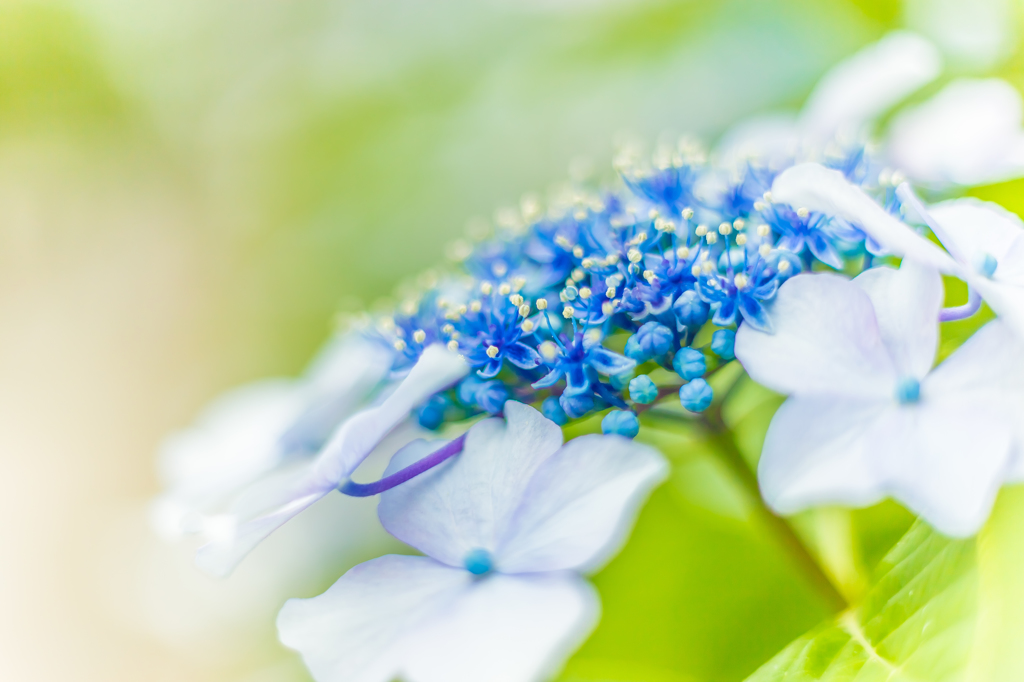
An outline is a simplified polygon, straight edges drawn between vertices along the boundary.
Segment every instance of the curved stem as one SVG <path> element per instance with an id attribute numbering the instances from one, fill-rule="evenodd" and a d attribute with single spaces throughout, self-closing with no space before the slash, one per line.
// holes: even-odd
<path id="1" fill-rule="evenodd" d="M 980 294 L 974 289 L 969 287 L 968 292 L 968 301 L 963 305 L 941 309 L 939 313 L 939 322 L 954 321 L 964 319 L 977 313 L 981 306 L 982 298 Z"/>
<path id="2" fill-rule="evenodd" d="M 718 400 L 707 412 L 699 415 L 686 415 L 665 411 L 657 411 L 652 414 L 660 418 L 701 426 L 736 480 L 746 493 L 758 514 L 829 606 L 837 612 L 847 609 L 850 604 L 833 582 L 804 542 L 786 519 L 775 514 L 764 502 L 756 476 L 747 463 L 734 439 L 731 431 L 721 416 L 722 400 Z M 740 381 L 736 381 L 727 391 L 727 395 Z"/>
<path id="3" fill-rule="evenodd" d="M 848 603 L 800 537 L 786 519 L 776 514 L 764 503 L 756 476 L 744 458 L 735 441 L 731 431 L 721 418 L 720 409 L 713 409 L 703 415 L 702 424 L 721 455 L 723 462 L 727 465 L 754 503 L 761 517 L 829 606 L 836 611 L 842 611 L 849 607 Z"/>
<path id="4" fill-rule="evenodd" d="M 409 480 L 422 473 L 442 463 L 462 451 L 467 433 L 462 435 L 414 463 L 392 474 L 372 483 L 364 484 L 357 483 L 349 479 L 339 486 L 339 491 L 346 495 L 356 497 L 365 497 L 375 495 L 386 491 Z"/>

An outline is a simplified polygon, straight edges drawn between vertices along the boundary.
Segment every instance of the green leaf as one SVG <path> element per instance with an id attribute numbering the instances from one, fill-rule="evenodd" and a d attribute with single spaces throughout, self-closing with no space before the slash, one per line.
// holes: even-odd
<path id="1" fill-rule="evenodd" d="M 748 682 L 799 682 L 815 680 L 825 682 L 871 682 L 875 680 L 893 682 L 950 682 L 965 678 L 971 659 L 979 602 L 979 578 L 975 540 L 953 540 L 942 536 L 922 523 L 916 523 L 882 562 L 864 603 L 795 641 L 749 678 Z"/>

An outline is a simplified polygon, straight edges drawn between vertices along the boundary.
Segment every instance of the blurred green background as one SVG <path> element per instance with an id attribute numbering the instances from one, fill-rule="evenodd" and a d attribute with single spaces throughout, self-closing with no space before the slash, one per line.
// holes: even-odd
<path id="1" fill-rule="evenodd" d="M 922 4 L 844 0 L 562 0 L 314 1 L 230 0 L 13 2 L 0 0 L 0 458 L 0 509 L 8 521 L 0 532 L 0 678 L 14 680 L 303 680 L 301 665 L 275 643 L 272 617 L 286 596 L 315 594 L 359 557 L 359 551 L 280 570 L 266 551 L 228 585 L 193 575 L 186 550 L 156 544 L 145 525 L 145 503 L 157 490 L 153 455 L 163 434 L 188 423 L 217 392 L 255 377 L 297 373 L 330 331 L 336 315 L 385 297 L 399 280 L 443 260 L 446 244 L 464 233 L 467 222 L 576 174 L 608 168 L 615 142 L 631 136 L 651 140 L 665 132 L 691 132 L 710 140 L 740 118 L 765 110 L 797 108 L 823 71 L 892 28 L 922 20 Z M 687 474 L 655 494 L 628 552 L 597 579 L 605 595 L 606 623 L 566 671 L 581 680 L 739 680 L 827 613 L 747 516 L 742 502 L 697 447 L 677 437 L 663 444 Z M 909 521 L 897 511 L 883 510 L 874 525 L 892 542 Z M 772 412 L 763 406 L 750 413 L 762 426 Z M 758 625 L 735 633 L 738 622 Z"/>

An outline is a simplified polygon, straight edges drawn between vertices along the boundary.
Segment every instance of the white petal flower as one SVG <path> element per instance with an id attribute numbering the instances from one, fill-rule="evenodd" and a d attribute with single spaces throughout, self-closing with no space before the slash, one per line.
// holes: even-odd
<path id="1" fill-rule="evenodd" d="M 995 204 L 970 198 L 947 201 L 931 206 L 927 210 L 928 217 L 938 225 L 940 238 L 964 266 L 964 278 L 988 303 L 992 309 L 1014 329 L 1020 337 L 1024 339 L 1024 224 L 1019 217 Z"/>
<path id="2" fill-rule="evenodd" d="M 851 183 L 839 172 L 815 163 L 802 163 L 787 169 L 773 181 L 772 194 L 777 201 L 844 219 L 862 231 L 894 255 L 912 258 L 946 273 L 960 274 L 962 269 L 947 253 L 882 208 L 859 187 Z"/>
<path id="3" fill-rule="evenodd" d="M 907 0 L 901 3 L 906 24 L 930 38 L 960 67 L 988 71 L 1013 54 L 1017 40 L 1017 4 L 1011 0 Z"/>
<path id="4" fill-rule="evenodd" d="M 799 116 L 781 113 L 761 116 L 741 122 L 725 133 L 717 146 L 715 156 L 727 167 L 754 157 L 770 163 L 795 158 L 798 153 L 814 149 L 840 134 L 855 138 L 884 113 L 912 93 L 933 80 L 941 73 L 942 61 L 938 50 L 922 37 L 906 31 L 895 31 L 845 59 L 824 74 L 808 98 Z"/>
<path id="5" fill-rule="evenodd" d="M 650 448 L 616 436 L 585 436 L 562 446 L 560 429 L 533 409 L 510 400 L 505 407 L 507 423 L 492 418 L 471 428 L 462 454 L 382 495 L 379 517 L 391 533 L 424 552 L 428 557 L 385 556 L 350 570 L 319 598 L 288 601 L 277 620 L 282 642 L 300 652 L 318 682 L 386 682 L 397 677 L 412 682 L 534 681 L 554 673 L 596 624 L 598 605 L 595 593 L 577 572 L 596 568 L 619 548 L 643 499 L 668 473 L 664 459 Z M 397 471 L 437 445 L 415 442 L 396 455 L 390 469 Z"/>
<path id="6" fill-rule="evenodd" d="M 1020 93 L 1011 85 L 999 78 L 979 80 L 955 80 L 927 102 L 902 112 L 894 119 L 890 129 L 887 145 L 892 162 L 915 181 L 972 185 L 1002 181 L 1024 175 L 1024 107 Z"/>
<path id="7" fill-rule="evenodd" d="M 942 61 L 938 50 L 924 38 L 906 31 L 895 31 L 832 68 L 819 82 L 805 104 L 800 118 L 801 126 L 808 134 L 823 139 L 830 138 L 843 128 L 858 133 L 863 125 L 877 117 L 919 88 L 935 79 L 941 73 Z"/>
<path id="8" fill-rule="evenodd" d="M 205 571 L 214 575 L 226 575 L 261 541 L 280 526 L 343 483 L 384 437 L 408 419 L 412 410 L 436 392 L 452 384 L 469 371 L 465 361 L 439 344 L 434 344 L 426 349 L 409 373 L 380 404 L 363 410 L 351 416 L 338 427 L 314 460 L 280 470 L 249 487 L 235 499 L 227 512 L 216 517 L 210 543 L 199 549 L 196 563 Z"/>
<path id="9" fill-rule="evenodd" d="M 779 333 L 773 337 L 743 325 L 737 333 L 735 353 L 752 377 L 770 388 L 792 395 L 774 417 L 767 434 L 758 473 L 765 499 L 779 513 L 791 513 L 813 505 L 835 503 L 864 506 L 891 495 L 945 533 L 960 536 L 975 533 L 985 521 L 999 487 L 1008 476 L 1014 446 L 1021 440 L 1014 430 L 1024 384 L 1024 349 L 998 320 L 983 328 L 935 370 L 931 369 L 937 346 L 937 318 L 942 299 L 942 283 L 935 270 L 906 259 L 899 271 L 878 267 L 849 282 L 833 275 L 798 275 L 782 286 L 770 311 Z"/>
<path id="10" fill-rule="evenodd" d="M 391 351 L 381 344 L 354 335 L 342 337 L 332 342 L 313 363 L 305 376 L 297 380 L 267 380 L 235 390 L 214 403 L 194 426 L 169 438 L 161 447 L 160 468 L 167 492 L 153 504 L 154 523 L 162 534 L 173 537 L 185 532 L 202 532 L 212 516 L 222 511 L 232 498 L 285 464 L 310 457 L 320 448 L 335 426 L 353 413 L 386 376 L 391 364 Z"/>

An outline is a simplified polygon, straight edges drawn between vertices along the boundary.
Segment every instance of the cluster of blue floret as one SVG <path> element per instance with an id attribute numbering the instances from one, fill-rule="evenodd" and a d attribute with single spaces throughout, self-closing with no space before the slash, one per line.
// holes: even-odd
<path id="1" fill-rule="evenodd" d="M 579 188 L 544 212 L 536 201 L 526 199 L 513 217 L 506 216 L 486 238 L 455 248 L 460 272 L 434 278 L 416 298 L 404 302 L 393 316 L 376 320 L 370 333 L 395 348 L 395 373 L 407 371 L 429 344 L 441 343 L 464 357 L 474 370 L 456 386 L 434 396 L 417 411 L 420 424 L 430 429 L 480 413 L 499 414 L 508 399 L 541 404 L 543 413 L 559 425 L 612 407 L 602 420 L 603 431 L 633 437 L 639 431 L 638 411 L 671 393 L 677 393 L 682 407 L 697 414 L 709 408 L 715 395 L 706 378 L 709 372 L 732 359 L 735 330 L 742 323 L 771 332 L 766 308 L 785 279 L 811 269 L 859 270 L 872 266 L 877 252 L 857 227 L 803 208 L 774 202 L 769 189 L 775 176 L 784 169 L 750 161 L 728 168 L 716 167 L 684 144 L 677 150 L 660 152 L 650 164 L 618 164 L 618 187 L 601 190 Z M 891 211 L 898 212 L 891 185 L 859 148 L 824 161 L 858 183 Z"/>

